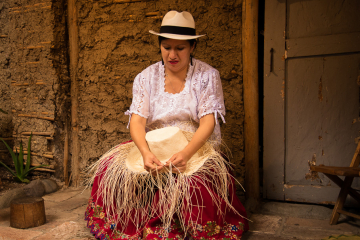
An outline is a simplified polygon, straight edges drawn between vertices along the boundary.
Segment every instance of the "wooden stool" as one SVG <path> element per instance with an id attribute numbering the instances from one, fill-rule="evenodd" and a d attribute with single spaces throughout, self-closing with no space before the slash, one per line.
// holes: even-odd
<path id="1" fill-rule="evenodd" d="M 360 167 L 359 169 L 360 161 L 360 142 L 359 142 L 351 163 L 349 167 L 344 167 L 326 166 L 322 165 L 318 166 L 310 166 L 311 171 L 321 172 L 327 176 L 331 180 L 340 187 L 340 192 L 333 210 L 332 216 L 330 220 L 330 224 L 332 225 L 336 224 L 339 218 L 340 214 L 342 214 L 359 219 L 360 219 L 360 215 L 348 212 L 343 210 L 343 206 L 345 201 L 348 194 L 360 203 L 360 194 L 356 190 L 351 187 L 354 177 L 360 177 Z M 344 181 L 338 176 L 345 176 Z"/>
<path id="2" fill-rule="evenodd" d="M 16 228 L 21 228 L 21 229 L 34 227 L 43 225 L 46 221 L 44 202 L 43 198 L 34 198 L 30 197 L 28 198 L 24 198 L 16 199 L 11 202 L 10 213 L 10 226 Z"/>

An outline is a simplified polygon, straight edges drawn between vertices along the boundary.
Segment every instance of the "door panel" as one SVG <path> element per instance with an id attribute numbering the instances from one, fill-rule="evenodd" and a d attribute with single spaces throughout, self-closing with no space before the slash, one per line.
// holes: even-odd
<path id="1" fill-rule="evenodd" d="M 358 11 L 360 7 L 360 0 L 271 0 L 265 2 L 264 85 L 264 181 L 263 194 L 265 198 L 281 200 L 321 203 L 334 203 L 340 189 L 321 174 L 317 175 L 309 173 L 309 164 L 321 164 L 339 166 L 349 166 L 356 147 L 355 140 L 360 134 L 359 105 L 360 41 L 360 15 Z M 356 179 L 352 185 L 356 188 L 360 188 L 360 180 Z"/>
<path id="2" fill-rule="evenodd" d="M 355 24 L 360 22 L 360 13 L 359 15 L 360 4 L 360 0 L 287 0 L 287 28 L 286 30 L 288 39 L 293 39 L 298 38 L 320 36 L 334 35 L 342 33 L 360 32 L 360 24 Z"/>
<path id="3" fill-rule="evenodd" d="M 285 183 L 293 185 L 298 184 L 304 185 L 313 183 L 306 179 L 304 174 L 309 167 L 308 162 L 313 161 L 317 165 L 322 164 L 326 165 L 349 166 L 351 160 L 356 148 L 355 138 L 359 136 L 359 124 L 353 123 L 359 116 L 359 87 L 357 83 L 357 75 L 360 62 L 360 54 L 352 54 L 350 55 L 289 59 L 286 66 L 287 75 L 286 88 L 286 119 L 285 123 L 286 129 L 286 140 Z M 324 177 L 321 185 L 327 185 L 329 181 Z M 357 178 L 354 182 L 358 182 Z"/>

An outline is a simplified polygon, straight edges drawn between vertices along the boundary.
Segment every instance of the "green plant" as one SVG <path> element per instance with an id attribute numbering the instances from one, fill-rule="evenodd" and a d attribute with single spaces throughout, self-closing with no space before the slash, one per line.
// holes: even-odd
<path id="1" fill-rule="evenodd" d="M 37 166 L 30 168 L 31 156 L 31 141 L 32 133 L 29 138 L 27 152 L 27 160 L 24 168 L 24 158 L 22 142 L 20 142 L 20 148 L 19 153 L 17 153 L 17 149 L 15 153 L 13 151 L 5 141 L 1 138 L 0 138 L 2 141 L 6 146 L 11 155 L 13 162 L 15 166 L 15 172 L 8 167 L 7 165 L 0 161 L 1 166 L 2 165 L 13 175 L 14 179 L 22 182 L 27 183 L 30 181 L 26 178 L 30 171 L 40 167 L 46 166 L 48 165 L 43 165 Z"/>

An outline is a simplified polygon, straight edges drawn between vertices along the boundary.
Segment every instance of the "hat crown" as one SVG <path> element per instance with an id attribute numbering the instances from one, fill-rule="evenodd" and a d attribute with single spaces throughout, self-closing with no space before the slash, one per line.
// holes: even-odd
<path id="1" fill-rule="evenodd" d="M 188 142 L 186 138 L 182 132 L 178 127 L 167 127 L 148 132 L 145 137 L 148 144 L 150 150 L 156 157 L 160 162 L 164 163 L 173 156 L 172 155 L 183 150 L 187 146 Z"/>
<path id="2" fill-rule="evenodd" d="M 185 11 L 181 12 L 174 11 L 169 11 L 164 17 L 161 26 L 171 26 L 186 27 L 195 29 L 195 22 L 192 16 L 189 12 Z"/>

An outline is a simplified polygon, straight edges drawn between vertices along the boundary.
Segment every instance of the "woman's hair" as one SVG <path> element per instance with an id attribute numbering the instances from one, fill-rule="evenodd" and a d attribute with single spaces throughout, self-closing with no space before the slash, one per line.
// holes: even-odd
<path id="1" fill-rule="evenodd" d="M 189 40 L 185 40 L 188 41 L 190 43 L 190 47 L 194 46 L 195 44 L 195 46 L 194 50 L 196 47 L 197 40 L 195 39 L 191 39 Z M 161 36 L 158 36 L 159 46 L 161 45 L 162 40 L 169 39 Z"/>

